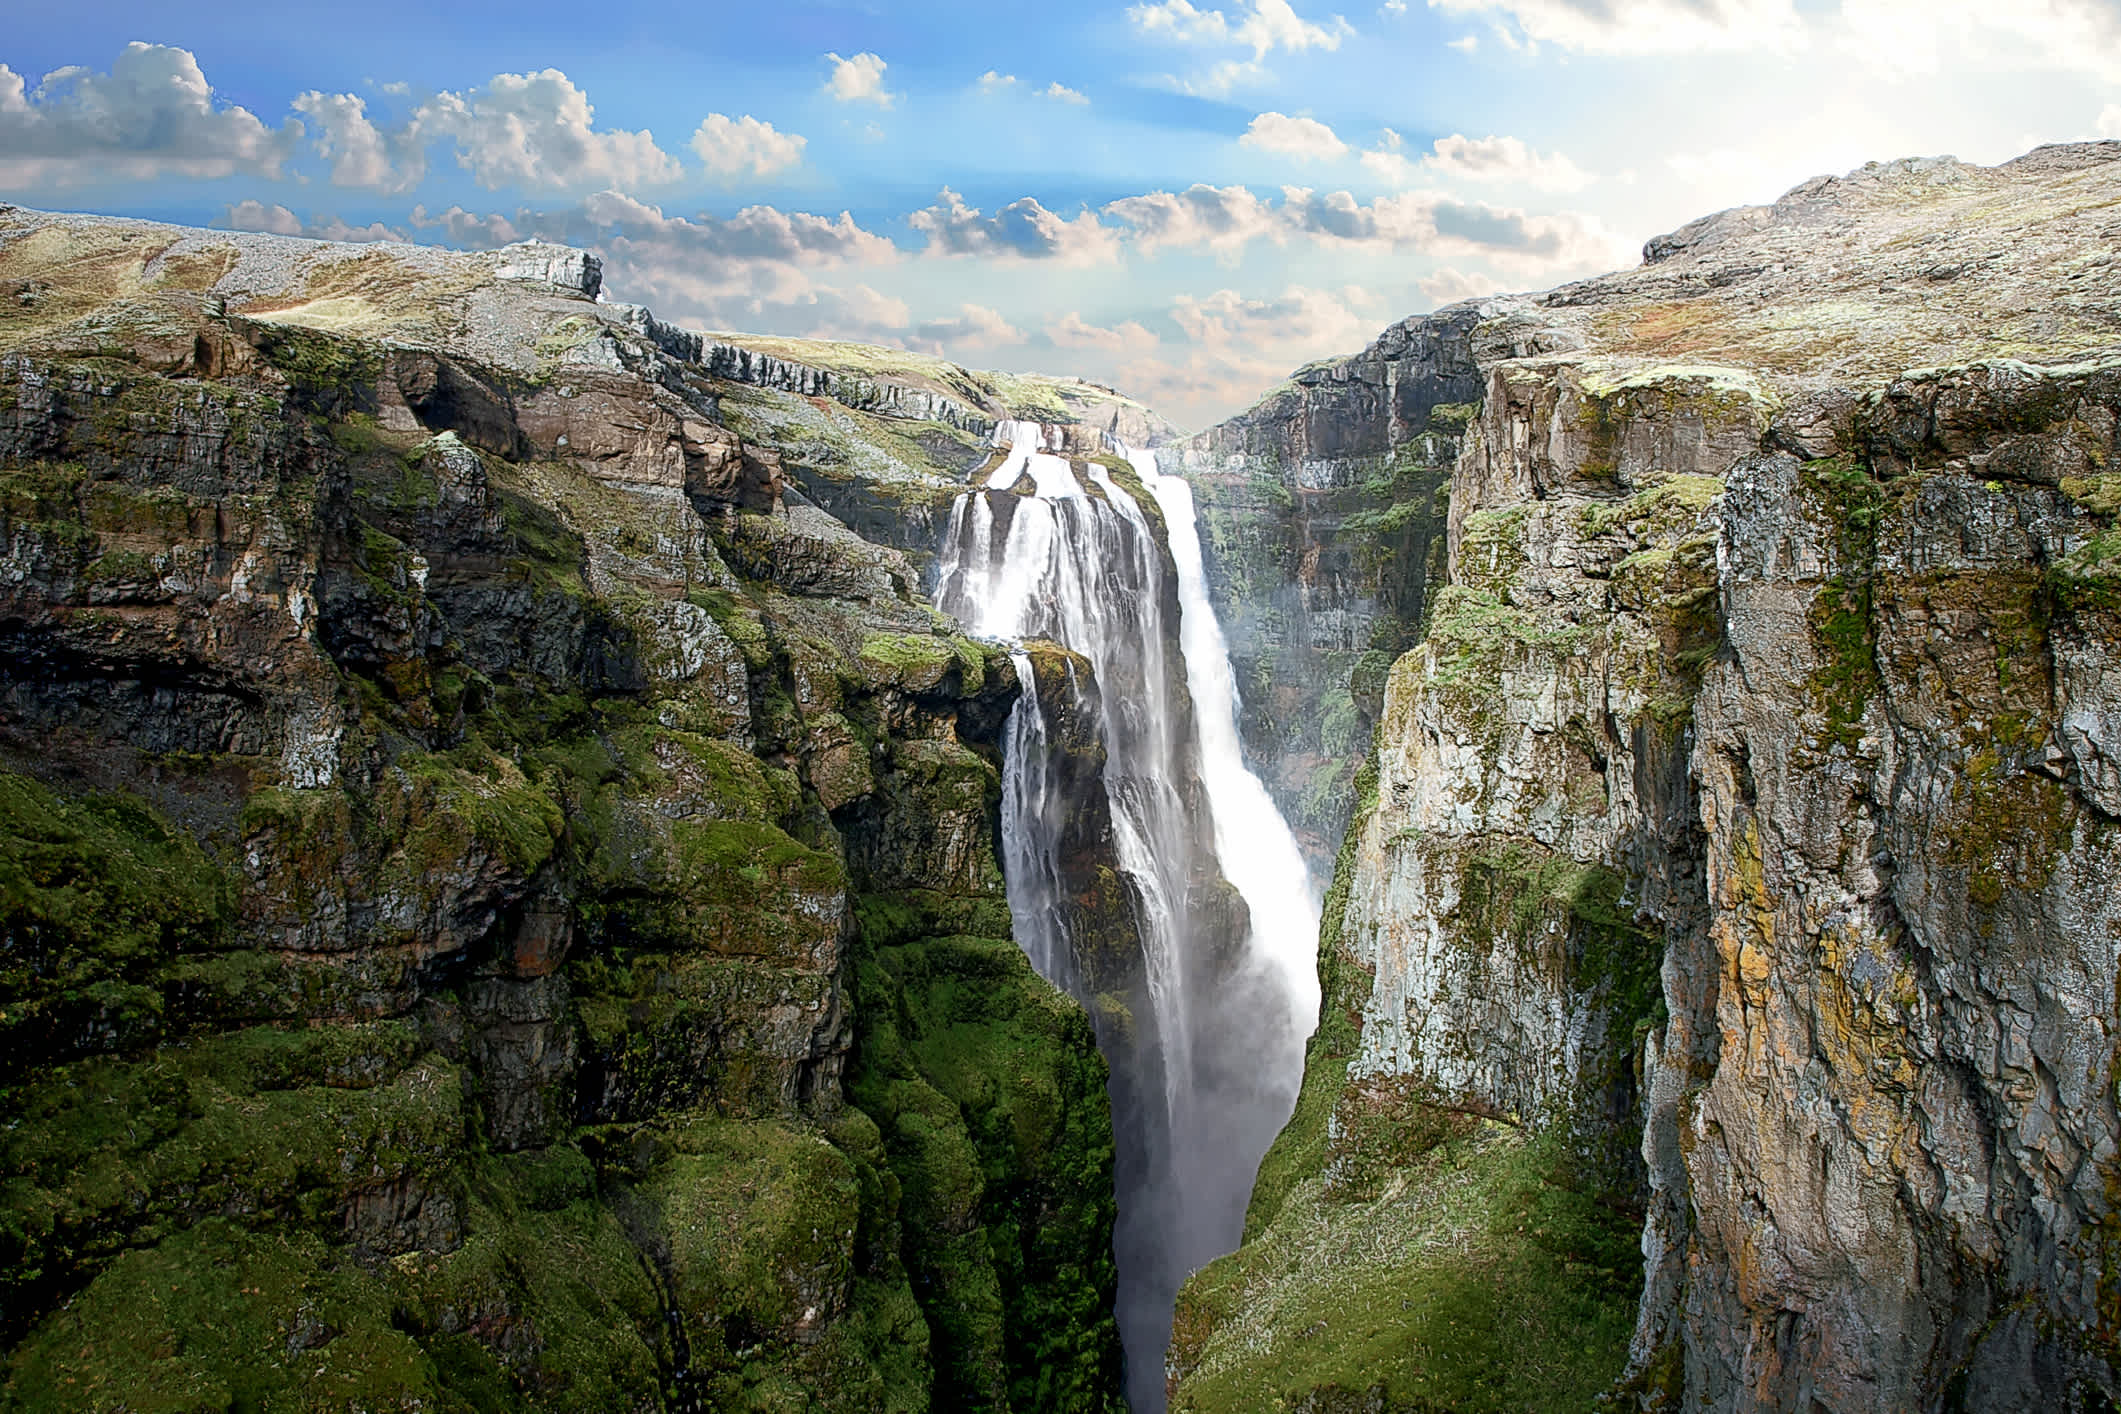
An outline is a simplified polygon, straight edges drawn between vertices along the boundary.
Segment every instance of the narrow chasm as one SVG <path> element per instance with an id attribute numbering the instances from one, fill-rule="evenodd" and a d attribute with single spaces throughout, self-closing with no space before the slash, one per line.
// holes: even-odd
<path id="1" fill-rule="evenodd" d="M 1126 1353 L 1128 1402 L 1136 1412 L 1162 1410 L 1175 1297 L 1188 1274 L 1237 1245 L 1258 1164 L 1293 1108 L 1319 995 L 1313 961 L 1318 912 L 1312 880 L 1293 834 L 1240 753 L 1233 669 L 1206 588 L 1190 486 L 1158 472 L 1154 453 L 1116 442 L 1070 447 L 1072 430 L 1014 421 L 996 431 L 998 459 L 982 483 L 955 499 L 940 556 L 937 602 L 976 636 L 1009 644 L 1023 688 L 1006 729 L 1003 756 L 1003 864 L 1016 936 L 1041 973 L 1085 1005 L 1110 1068 L 1117 1202 L 1118 1322 Z"/>

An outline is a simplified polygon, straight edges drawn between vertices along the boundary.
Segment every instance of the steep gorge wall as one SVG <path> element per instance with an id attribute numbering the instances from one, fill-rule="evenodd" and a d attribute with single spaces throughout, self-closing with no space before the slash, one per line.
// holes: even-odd
<path id="1" fill-rule="evenodd" d="M 1653 246 L 1644 270 L 1478 309 L 1482 399 L 1450 475 L 1448 584 L 1431 593 L 1427 638 L 1392 667 L 1373 762 L 1328 900 L 1320 964 L 1328 991 L 1297 1116 L 1264 1167 L 1244 1250 L 1199 1274 L 1180 1301 L 1173 1408 L 1239 1408 L 1248 1388 L 1315 1409 L 1579 1407 L 1613 1379 L 1626 1405 L 1698 1410 L 2106 1407 L 2121 1375 L 2108 1278 L 2116 1127 L 2111 703 L 2117 391 L 2121 290 L 2099 232 L 2112 221 L 2120 144 L 2043 151 L 1999 170 L 1907 162 L 1801 187 L 1776 206 L 1709 219 Z M 1991 272 L 1953 295 L 1997 326 L 1974 331 L 1903 281 L 1960 280 L 1969 267 Z M 1996 242 L 1985 266 L 1923 265 L 1940 249 Z M 2000 211 L 2037 224 L 2039 248 L 2020 251 L 1997 233 Z M 1774 287 L 1844 301 L 1820 328 Z M 2033 289 L 2079 273 L 2043 314 Z"/>
<path id="2" fill-rule="evenodd" d="M 786 451 L 731 429 L 720 384 L 584 300 L 578 264 L 381 251 L 11 212 L 0 223 L 0 271 L 19 295 L 0 316 L 0 1024 L 0 1270 L 6 1407 L 722 1409 L 1118 1408 L 1110 1132 L 1103 1066 L 1082 1010 L 1032 973 L 1014 942 L 997 862 L 998 736 L 1019 685 L 1006 655 L 960 636 L 921 599 L 916 567 L 786 492 Z M 333 333 L 301 324 L 307 298 L 334 300 Z"/>
<path id="3" fill-rule="evenodd" d="M 1384 672 L 1419 637 L 1430 583 L 1442 573 L 1447 474 L 1480 386 L 1468 338 L 1476 321 L 1464 318 L 1405 321 L 1353 359 L 1310 366 L 1248 413 L 1183 442 L 1167 454 L 1195 487 L 1203 533 L 1205 566 L 1237 675 L 1245 749 L 1304 845 L 1316 877 L 1327 875 L 1352 803 L 1352 774 L 1381 708 Z"/>

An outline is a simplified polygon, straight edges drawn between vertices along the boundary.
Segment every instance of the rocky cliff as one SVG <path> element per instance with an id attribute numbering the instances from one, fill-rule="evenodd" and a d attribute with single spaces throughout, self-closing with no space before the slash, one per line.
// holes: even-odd
<path id="1" fill-rule="evenodd" d="M 597 304 L 594 259 L 539 245 L 479 256 L 395 246 L 355 247 L 0 209 L 0 1270 L 1 1403 L 18 1409 L 1117 1409 L 1107 1076 L 1082 1009 L 1033 974 L 1013 940 L 997 859 L 998 737 L 1019 685 L 1006 654 L 962 637 L 922 596 L 919 564 L 828 514 L 796 488 L 829 483 L 874 507 L 920 503 L 984 454 L 938 404 L 858 406 L 745 382 L 639 310 Z"/>
<path id="2" fill-rule="evenodd" d="M 1623 1407 L 1696 1410 L 2105 1409 L 2121 1394 L 2109 1247 L 2116 1219 L 2115 678 L 2116 455 L 2121 455 L 2121 143 L 2043 149 L 1993 170 L 1937 159 L 1872 166 L 1653 240 L 1639 270 L 1418 319 L 1193 444 L 1202 456 L 1374 456 L 1426 435 L 1442 404 L 1476 401 L 1449 465 L 1445 574 L 1426 588 L 1421 641 L 1392 664 L 1320 939 L 1326 998 L 1297 1116 L 1262 1170 L 1244 1247 L 1188 1286 L 1171 1355 L 1175 1409 L 1242 1409 L 1264 1389 L 1307 1410 L 1579 1408 L 1605 1391 Z"/>

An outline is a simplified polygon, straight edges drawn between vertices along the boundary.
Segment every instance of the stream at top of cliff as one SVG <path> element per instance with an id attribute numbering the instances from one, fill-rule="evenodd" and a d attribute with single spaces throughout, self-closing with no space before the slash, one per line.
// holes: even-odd
<path id="1" fill-rule="evenodd" d="M 1128 1361 L 1127 1396 L 1137 1414 L 1164 1408 L 1164 1362 L 1177 1290 L 1192 1270 L 1237 1245 L 1256 1168 L 1293 1107 L 1318 1006 L 1316 891 L 1293 835 L 1240 752 L 1234 672 L 1206 587 L 1190 485 L 1158 473 L 1154 452 L 1113 444 L 1165 521 L 1169 560 L 1144 507 L 1095 459 L 1078 475 L 1056 428 L 1005 421 L 994 436 L 1003 458 L 981 486 L 956 498 L 942 552 L 937 602 L 977 635 L 1010 643 L 1023 689 L 1004 738 L 1003 866 L 1016 936 L 1038 971 L 1086 1006 L 1111 1069 L 1119 1217 L 1113 1241 L 1120 1279 L 1116 1315 Z M 1080 768 L 1083 735 L 1099 768 Z"/>

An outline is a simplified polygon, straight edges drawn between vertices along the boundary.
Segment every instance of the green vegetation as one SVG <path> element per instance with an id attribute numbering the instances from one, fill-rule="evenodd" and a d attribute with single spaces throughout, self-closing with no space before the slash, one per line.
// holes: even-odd
<path id="1" fill-rule="evenodd" d="M 878 1129 L 901 1200 L 901 1251 L 934 1341 L 937 1408 L 1120 1410 L 1117 1334 L 1110 1311 L 1116 1278 L 1110 1251 L 1112 1136 L 1104 1101 L 1105 1070 L 1084 1013 L 1034 974 L 1018 947 L 1004 938 L 905 935 L 921 922 L 911 902 L 870 896 L 860 906 L 866 945 L 855 975 L 857 1038 L 848 1094 Z"/>
<path id="2" fill-rule="evenodd" d="M 1624 1368 L 1640 1284 L 1639 1219 L 1607 1207 L 1572 1182 L 1572 1159 L 1563 1143 L 1489 1123 L 1462 1137 L 1462 1126 L 1435 1123 L 1369 1177 L 1365 1197 L 1351 1200 L 1314 1175 L 1290 1185 L 1270 1226 L 1195 1276 L 1181 1294 L 1172 1359 L 1183 1374 L 1172 1403 L 1174 1414 L 1230 1414 L 1340 1395 L 1355 1403 L 1368 1394 L 1390 1409 L 1557 1414 L 1591 1409 Z"/>
<path id="3" fill-rule="evenodd" d="M 1829 578 L 1819 592 L 1812 609 L 1812 630 L 1823 659 L 1811 682 L 1812 694 L 1826 718 L 1821 744 L 1854 751 L 1864 734 L 1863 719 L 1881 684 L 1873 622 L 1878 528 L 1885 494 L 1868 469 L 1848 459 L 1828 459 L 1806 465 L 1805 484 L 1821 498 L 1844 568 Z"/>
<path id="4" fill-rule="evenodd" d="M 162 1036 L 170 1023 L 163 971 L 182 954 L 218 945 L 233 913 L 228 880 L 192 839 L 126 796 L 96 795 L 67 800 L 20 774 L 0 773 L 0 937 L 7 941 L 0 967 L 0 1081 L 51 1059 L 141 1045 Z"/>

